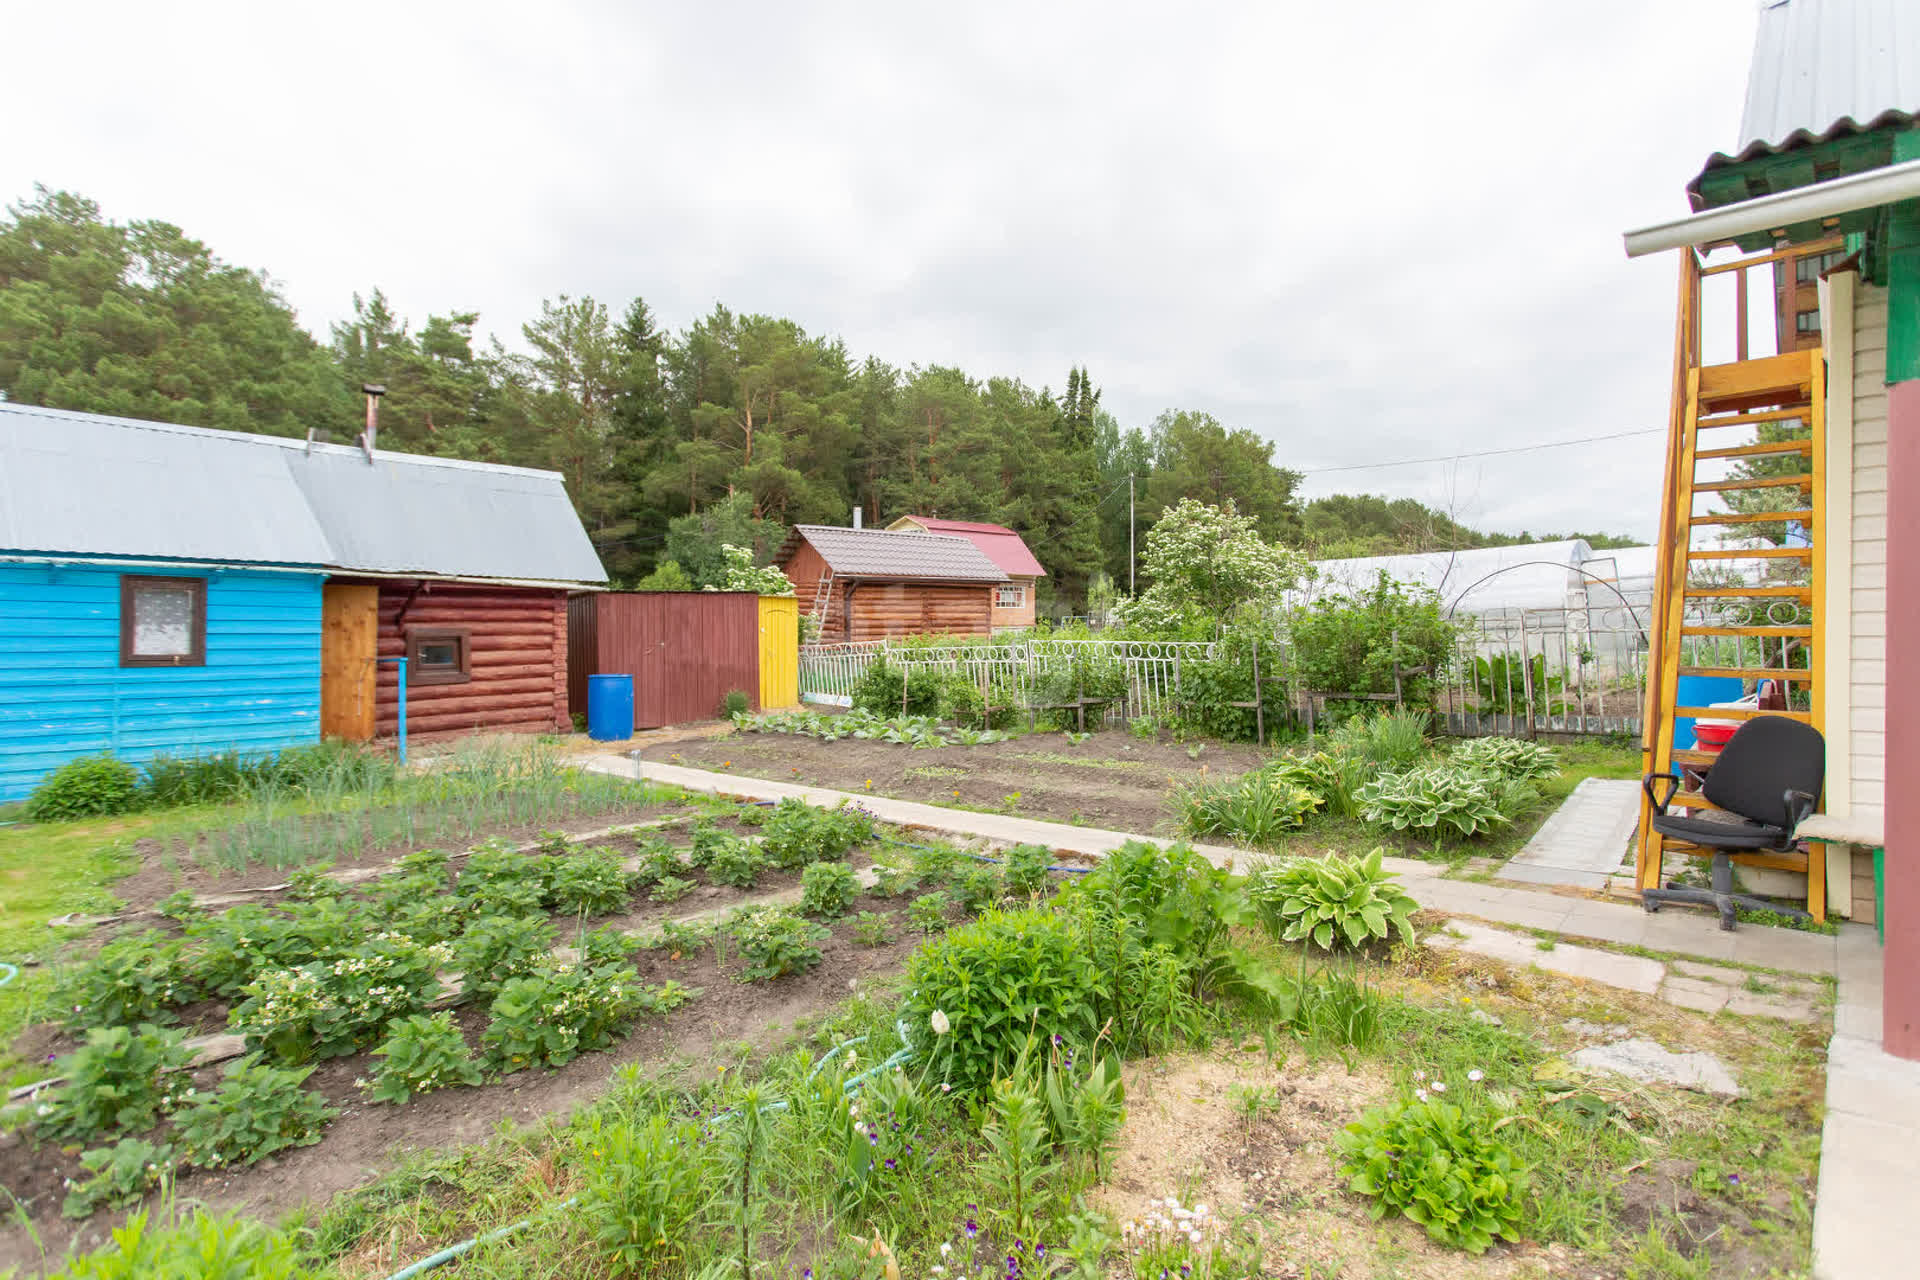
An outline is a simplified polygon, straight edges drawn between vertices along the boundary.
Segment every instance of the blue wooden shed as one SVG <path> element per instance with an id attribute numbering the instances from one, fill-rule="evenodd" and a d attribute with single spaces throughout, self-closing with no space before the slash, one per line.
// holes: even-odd
<path id="1" fill-rule="evenodd" d="M 374 724 L 376 596 L 394 595 L 393 652 L 453 658 L 424 690 L 440 696 L 431 728 L 565 724 L 565 593 L 606 578 L 555 473 L 0 403 L 0 803 L 24 798 L 47 772 L 78 756 L 110 752 L 132 763 L 230 750 L 261 753 L 321 738 L 324 698 L 363 708 L 368 737 Z M 365 646 L 323 682 L 323 641 L 330 628 Z M 456 614 L 476 592 L 495 602 L 492 613 Z M 347 628 L 344 607 L 358 601 L 366 616 Z M 531 696 L 534 714 L 513 703 Z"/>

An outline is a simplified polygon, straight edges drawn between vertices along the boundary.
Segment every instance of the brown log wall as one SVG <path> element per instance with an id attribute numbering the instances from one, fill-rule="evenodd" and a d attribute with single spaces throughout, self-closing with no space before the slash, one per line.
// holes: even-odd
<path id="1" fill-rule="evenodd" d="M 824 613 L 818 643 L 871 640 L 913 634 L 989 635 L 994 625 L 991 585 L 861 581 L 835 580 Z M 820 578 L 828 571 L 825 561 L 811 545 L 802 541 L 783 569 L 795 586 L 800 612 L 812 616 Z M 1033 590 L 1029 587 L 1026 623 L 1031 624 Z"/>
<path id="2" fill-rule="evenodd" d="M 378 655 L 385 660 L 406 655 L 405 628 L 463 628 L 470 636 L 470 679 L 460 683 L 408 685 L 408 736 L 485 730 L 548 732 L 570 728 L 567 701 L 567 596 L 564 590 L 488 586 L 437 582 L 381 581 L 379 585 Z M 395 663 L 381 661 L 376 680 L 376 733 L 384 737 L 398 732 L 398 675 Z"/>

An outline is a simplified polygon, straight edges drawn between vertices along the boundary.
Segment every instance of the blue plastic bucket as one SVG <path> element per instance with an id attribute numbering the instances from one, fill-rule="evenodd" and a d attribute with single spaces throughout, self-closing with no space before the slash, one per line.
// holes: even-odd
<path id="1" fill-rule="evenodd" d="M 1678 678 L 1676 706 L 1703 707 L 1715 703 L 1737 700 L 1745 694 L 1744 681 L 1737 677 L 1683 675 Z M 1675 719 L 1672 746 L 1676 749 L 1691 749 L 1694 744 L 1694 718 L 1684 717 Z"/>
<path id="2" fill-rule="evenodd" d="M 634 730 L 633 676 L 625 674 L 598 674 L 588 676 L 587 718 L 589 737 L 597 741 L 618 741 L 632 738 Z"/>

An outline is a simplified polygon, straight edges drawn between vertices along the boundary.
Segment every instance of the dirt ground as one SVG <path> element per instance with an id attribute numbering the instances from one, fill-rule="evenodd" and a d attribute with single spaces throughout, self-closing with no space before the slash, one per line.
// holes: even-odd
<path id="1" fill-rule="evenodd" d="M 273 1220 L 305 1204 L 317 1206 L 392 1169 L 410 1152 L 476 1143 L 490 1137 L 502 1121 L 521 1124 L 567 1113 L 603 1094 L 615 1069 L 636 1062 L 650 1071 L 699 1070 L 719 1061 L 734 1061 L 743 1048 L 757 1055 L 777 1047 L 804 1023 L 901 967 L 919 939 L 896 917 L 896 937 L 886 945 L 868 948 L 851 941 L 845 920 L 823 946 L 823 963 L 809 974 L 747 985 L 736 981 L 737 960 L 719 966 L 710 947 L 688 958 L 647 950 L 634 955 L 640 981 L 657 984 L 672 978 L 702 994 L 666 1017 L 644 1019 L 610 1050 L 585 1055 L 556 1070 L 528 1069 L 479 1087 L 447 1089 L 397 1107 L 367 1102 L 354 1081 L 372 1074 L 376 1063 L 367 1052 L 321 1062 L 308 1083 L 341 1109 L 319 1144 L 282 1153 L 249 1168 L 188 1175 L 177 1185 L 177 1195 Z M 124 1214 L 109 1210 L 78 1224 L 58 1216 L 66 1178 L 79 1176 L 78 1149 L 34 1148 L 21 1129 L 0 1131 L 0 1186 L 25 1208 L 33 1222 L 0 1230 L 0 1275 L 10 1266 L 37 1268 L 45 1257 L 99 1247 Z M 639 898 L 627 914 L 587 922 L 628 928 L 763 896 L 792 884 L 794 875 L 768 872 L 752 891 L 702 885 L 676 904 L 658 905 Z M 48 1026 L 31 1027 L 16 1048 L 37 1058 L 72 1048 L 75 1038 Z M 486 1021 L 485 1010 L 466 1005 L 455 1015 L 477 1053 Z M 224 1005 L 182 1010 L 185 1021 L 223 1029 Z M 862 895 L 851 911 L 901 912 L 902 901 Z M 198 1088 L 217 1085 L 219 1066 L 195 1073 Z M 857 850 L 849 862 L 866 866 L 868 857 Z M 224 890 L 238 881 L 216 882 Z"/>
<path id="2" fill-rule="evenodd" d="M 927 748 L 849 739 L 826 743 L 799 735 L 746 733 L 650 748 L 646 758 L 713 770 L 931 803 L 976 808 L 1146 834 L 1178 834 L 1168 798 L 1174 786 L 1202 779 L 1233 777 L 1259 765 L 1267 754 L 1251 745 L 1140 740 L 1122 731 L 1108 730 L 1076 744 L 1059 732 L 1035 733 L 992 745 Z"/>

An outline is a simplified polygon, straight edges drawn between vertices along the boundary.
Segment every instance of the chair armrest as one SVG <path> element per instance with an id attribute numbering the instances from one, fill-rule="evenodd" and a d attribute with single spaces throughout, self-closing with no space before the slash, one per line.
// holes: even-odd
<path id="1" fill-rule="evenodd" d="M 1818 801 L 1816 796 L 1801 791 L 1787 790 L 1783 796 L 1787 831 L 1792 832 L 1809 816 L 1813 813 Z"/>
<path id="2" fill-rule="evenodd" d="M 1669 804 L 1682 785 L 1682 780 L 1679 774 L 1674 772 L 1647 774 L 1643 779 L 1643 790 L 1649 802 L 1660 816 L 1665 816 Z M 1666 780 L 1669 784 L 1666 794 L 1663 798 L 1656 794 L 1655 785 L 1658 780 Z"/>

